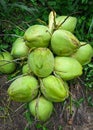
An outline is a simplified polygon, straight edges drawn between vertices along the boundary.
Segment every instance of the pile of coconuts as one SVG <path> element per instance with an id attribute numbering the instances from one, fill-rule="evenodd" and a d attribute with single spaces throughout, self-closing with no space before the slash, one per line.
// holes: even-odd
<path id="1" fill-rule="evenodd" d="M 0 55 L 0 72 L 6 74 L 10 74 L 15 72 L 18 66 L 16 62 L 15 64 L 16 59 L 23 59 L 19 61 L 22 62 L 22 71 L 21 69 L 22 74 L 20 77 L 16 77 L 10 85 L 7 91 L 8 94 L 11 100 L 18 102 L 28 103 L 29 105 L 29 110 L 31 113 L 31 115 L 35 117 L 35 119 L 39 120 L 44 122 L 48 120 L 53 112 L 54 108 L 53 103 L 62 102 L 66 100 L 69 96 L 69 86 L 68 81 L 72 80 L 82 75 L 83 71 L 83 66 L 89 63 L 91 60 L 93 56 L 93 49 L 90 44 L 89 44 L 84 41 L 79 41 L 77 37 L 73 34 L 76 26 L 77 21 L 77 17 L 67 16 L 56 16 L 56 12 L 52 11 L 51 11 L 49 15 L 49 22 L 47 26 L 39 24 L 30 26 L 25 32 L 23 36 L 16 39 L 11 48 L 11 52 L 5 51 L 3 51 Z"/>

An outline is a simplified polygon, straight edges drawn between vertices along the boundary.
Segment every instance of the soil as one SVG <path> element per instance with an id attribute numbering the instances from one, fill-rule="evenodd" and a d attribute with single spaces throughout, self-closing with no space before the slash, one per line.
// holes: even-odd
<path id="1" fill-rule="evenodd" d="M 9 84 L 6 84 L 7 80 L 7 76 L 3 75 L 4 76 L 0 76 L 0 130 L 93 130 L 93 109 L 90 105 L 89 107 L 88 104 L 86 100 L 86 92 L 84 87 L 81 82 L 77 81 L 76 82 L 75 84 L 70 84 L 71 93 L 72 97 L 76 102 L 76 100 L 85 99 L 79 104 L 78 105 L 75 101 L 73 104 L 71 110 L 69 106 L 70 102 L 71 103 L 69 100 L 70 98 L 65 101 L 63 105 L 63 103 L 56 103 L 54 104 L 55 108 L 55 110 L 51 117 L 49 121 L 46 122 L 41 125 L 40 126 L 40 122 L 35 120 L 33 123 L 29 123 L 25 117 L 25 112 L 26 114 L 27 110 L 25 106 L 24 108 L 25 104 L 19 103 L 13 101 L 9 102 L 9 98 L 7 94 L 7 90 L 9 86 Z M 90 92 L 90 93 L 93 98 L 93 92 Z M 47 129 L 44 128 L 46 127 Z M 37 125 L 38 123 L 39 125 Z"/>

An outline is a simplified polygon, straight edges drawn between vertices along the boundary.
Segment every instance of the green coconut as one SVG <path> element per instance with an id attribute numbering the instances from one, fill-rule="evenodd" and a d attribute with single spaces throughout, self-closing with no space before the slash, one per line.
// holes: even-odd
<path id="1" fill-rule="evenodd" d="M 42 96 L 40 97 L 35 99 L 29 103 L 29 109 L 32 115 L 36 118 L 41 121 L 45 121 L 43 122 L 47 121 L 50 117 L 53 111 L 53 106 L 52 102 L 49 101 Z"/>
<path id="2" fill-rule="evenodd" d="M 48 47 L 51 37 L 49 30 L 50 29 L 46 26 L 42 25 L 32 25 L 34 26 L 30 26 L 26 31 L 24 35 L 24 39 L 26 43 L 26 44 L 29 48 L 36 47 Z"/>
<path id="3" fill-rule="evenodd" d="M 56 25 L 59 26 L 59 28 L 63 30 L 63 29 L 71 32 L 74 32 L 76 26 L 77 20 L 77 18 L 76 17 L 68 16 L 70 17 L 66 16 L 61 16 L 57 17 L 55 21 L 56 21 Z M 59 25 L 63 22 L 65 22 L 60 26 Z M 68 17 L 68 18 L 67 19 L 67 17 Z"/>
<path id="4" fill-rule="evenodd" d="M 77 52 L 72 55 L 72 57 L 79 61 L 81 64 L 82 65 L 88 64 L 91 60 L 93 56 L 93 49 L 90 44 L 88 44 L 85 42 L 81 42 L 81 46 L 77 51 Z"/>
<path id="5" fill-rule="evenodd" d="M 23 38 L 17 38 L 15 42 L 13 44 L 11 52 L 11 55 L 14 55 L 12 56 L 16 58 L 23 57 L 24 57 L 28 55 L 29 48 L 27 47 Z"/>
<path id="6" fill-rule="evenodd" d="M 79 47 L 80 47 L 80 43 L 78 39 L 70 32 L 65 30 L 56 30 L 53 34 L 51 40 L 51 48 L 54 54 L 58 55 L 59 56 L 69 56 L 76 52 Z"/>
<path id="7" fill-rule="evenodd" d="M 68 96 L 69 95 L 68 84 L 60 78 L 53 75 L 51 75 L 47 77 L 42 79 L 41 82 L 40 86 L 41 90 L 41 91 L 45 97 L 49 100 L 53 102 L 61 102 L 65 100 Z"/>
<path id="8" fill-rule="evenodd" d="M 22 73 L 25 74 L 32 72 L 31 71 L 31 69 L 30 69 L 28 64 L 24 64 L 26 65 L 23 65 L 22 69 Z"/>
<path id="9" fill-rule="evenodd" d="M 60 76 L 63 80 L 70 80 L 76 78 L 81 75 L 82 75 L 82 66 L 75 58 L 69 57 L 55 57 L 54 66 L 54 70 L 55 74 Z"/>
<path id="10" fill-rule="evenodd" d="M 32 72 L 39 77 L 45 77 L 51 74 L 54 68 L 54 57 L 51 51 L 47 48 L 37 48 L 31 52 L 28 57 L 28 61 L 29 67 L 30 67 Z"/>
<path id="11" fill-rule="evenodd" d="M 31 76 L 26 76 L 18 78 L 12 82 L 8 89 L 8 91 L 7 91 L 10 98 L 12 100 L 19 102 L 28 102 L 35 98 L 37 96 L 38 92 L 38 82 L 36 78 Z"/>
<path id="12" fill-rule="evenodd" d="M 7 74 L 9 74 L 13 72 L 14 72 L 15 68 L 16 70 L 16 65 L 14 61 L 13 63 L 13 58 L 9 52 L 5 51 L 5 52 L 0 53 L 0 72 Z"/>

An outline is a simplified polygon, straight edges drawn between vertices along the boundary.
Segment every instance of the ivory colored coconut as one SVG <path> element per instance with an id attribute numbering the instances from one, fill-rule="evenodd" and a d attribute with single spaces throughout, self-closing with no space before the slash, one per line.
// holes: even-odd
<path id="1" fill-rule="evenodd" d="M 65 30 L 56 30 L 53 34 L 51 40 L 51 48 L 54 54 L 58 55 L 59 56 L 69 56 L 76 52 L 79 47 L 80 47 L 80 43 L 78 39 L 70 32 Z"/>
<path id="2" fill-rule="evenodd" d="M 76 17 L 69 16 L 68 19 L 67 16 L 60 16 L 56 18 L 56 24 L 57 24 L 57 26 L 60 25 L 63 21 L 65 22 L 59 28 L 63 30 L 67 30 L 67 31 L 74 32 L 76 26 L 76 23 L 77 23 L 77 18 Z M 67 19 L 66 18 L 67 18 Z M 64 20 L 65 20 L 65 21 Z"/>
<path id="3" fill-rule="evenodd" d="M 28 57 L 28 61 L 29 67 L 30 67 L 32 72 L 39 77 L 46 77 L 51 74 L 54 68 L 54 57 L 51 51 L 47 48 L 37 48 L 31 52 Z"/>
<path id="4" fill-rule="evenodd" d="M 63 80 L 70 80 L 76 78 L 81 75 L 82 75 L 83 71 L 82 73 L 82 66 L 75 58 L 69 57 L 55 57 L 55 62 L 54 60 L 55 68 L 54 67 L 55 74 L 56 74 L 60 76 Z"/>
<path id="5" fill-rule="evenodd" d="M 24 35 L 24 39 L 26 43 L 26 44 L 29 48 L 36 47 L 48 47 L 51 37 L 50 33 L 49 32 L 49 28 L 47 26 L 41 25 L 32 25 L 34 26 L 30 26 L 26 31 Z"/>
<path id="6" fill-rule="evenodd" d="M 77 52 L 72 55 L 72 57 L 79 61 L 81 65 L 83 65 L 88 64 L 91 60 L 93 56 L 93 49 L 90 44 L 88 44 L 85 42 L 81 42 L 81 46 L 77 51 Z"/>
<path id="7" fill-rule="evenodd" d="M 45 97 L 49 100 L 53 102 L 61 102 L 65 100 L 68 96 L 69 94 L 68 95 L 69 92 L 67 83 L 60 78 L 57 77 L 53 75 L 51 75 L 47 77 L 42 79 L 41 82 L 40 86 L 41 90 L 41 91 Z"/>
<path id="8" fill-rule="evenodd" d="M 7 74 L 9 74 L 13 72 L 14 72 L 14 71 L 16 67 L 16 65 L 14 61 L 13 63 L 13 58 L 10 53 L 5 51 L 5 52 L 0 53 L 0 72 Z"/>
<path id="9" fill-rule="evenodd" d="M 53 111 L 53 106 L 52 102 L 49 101 L 42 96 L 40 97 L 35 99 L 29 103 L 29 109 L 32 115 L 36 118 L 41 121 L 45 121 L 43 122 L 47 121 L 50 117 Z"/>
<path id="10" fill-rule="evenodd" d="M 18 78 L 12 82 L 8 89 L 8 94 L 11 100 L 13 100 L 19 102 L 28 102 L 35 98 L 37 96 L 38 92 L 38 82 L 36 78 L 31 76 L 26 76 Z"/>
<path id="11" fill-rule="evenodd" d="M 13 44 L 11 52 L 11 55 L 14 55 L 12 56 L 16 58 L 23 57 L 24 57 L 28 55 L 29 48 L 27 47 L 23 38 L 17 38 L 15 42 Z"/>

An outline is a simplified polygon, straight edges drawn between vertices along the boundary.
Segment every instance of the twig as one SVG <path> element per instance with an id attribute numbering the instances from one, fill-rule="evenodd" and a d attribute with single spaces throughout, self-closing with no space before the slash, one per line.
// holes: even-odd
<path id="1" fill-rule="evenodd" d="M 13 62 L 19 63 L 21 62 L 16 62 L 24 59 L 27 57 L 21 57 L 23 58 L 18 58 L 10 61 L 6 60 L 0 60 L 0 62 L 5 62 L 3 61 L 8 62 L 1 65 L 0 66 L 1 67 L 5 65 L 9 64 Z"/>
<path id="2" fill-rule="evenodd" d="M 25 32 L 25 30 L 20 27 L 12 22 L 8 20 L 2 20 L 2 22 L 6 22 L 11 24 L 15 26 L 20 30 Z"/>
<path id="3" fill-rule="evenodd" d="M 15 113 L 23 107 L 26 103 L 23 104 L 14 111 L 14 113 Z"/>
<path id="4" fill-rule="evenodd" d="M 10 80 L 4 83 L 7 84 L 14 80 L 23 76 L 26 76 L 28 74 L 23 74 L 18 76 L 17 76 L 14 78 L 13 78 Z"/>
<path id="5" fill-rule="evenodd" d="M 9 36 L 18 37 L 23 37 L 15 34 L 0 34 L 0 36 L 5 36 L 5 35 Z"/>

